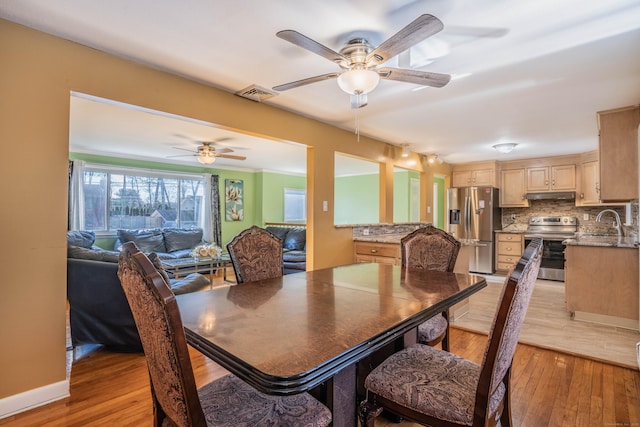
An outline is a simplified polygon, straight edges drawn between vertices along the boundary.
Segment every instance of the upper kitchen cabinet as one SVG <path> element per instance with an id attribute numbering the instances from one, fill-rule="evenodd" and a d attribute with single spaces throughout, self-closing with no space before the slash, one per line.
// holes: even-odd
<path id="1" fill-rule="evenodd" d="M 516 169 L 504 169 L 501 171 L 500 188 L 500 207 L 529 207 L 529 201 L 526 197 L 526 176 L 524 168 L 518 168 Z"/>
<path id="2" fill-rule="evenodd" d="M 598 158 L 598 151 L 582 154 L 581 171 L 578 192 L 576 196 L 576 205 L 585 206 L 600 205 L 600 168 Z"/>
<path id="3" fill-rule="evenodd" d="M 454 165 L 452 172 L 452 187 L 486 186 L 496 186 L 497 182 L 497 173 L 498 169 L 496 161 L 491 161 L 489 162 L 478 162 Z"/>
<path id="4" fill-rule="evenodd" d="M 527 192 L 562 191 L 575 191 L 576 187 L 576 164 L 565 164 L 567 165 L 547 166 L 533 167 L 527 168 Z"/>
<path id="5" fill-rule="evenodd" d="M 604 202 L 628 201 L 638 198 L 638 127 L 640 123 L 640 106 L 634 106 L 611 110 L 598 112 L 599 140 L 600 182 L 600 199 Z"/>

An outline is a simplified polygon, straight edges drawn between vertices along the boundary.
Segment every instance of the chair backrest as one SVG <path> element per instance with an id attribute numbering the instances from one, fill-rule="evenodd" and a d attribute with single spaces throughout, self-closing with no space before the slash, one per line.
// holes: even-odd
<path id="1" fill-rule="evenodd" d="M 485 425 L 482 417 L 486 419 L 489 415 L 489 400 L 509 374 L 518 340 L 539 270 L 542 256 L 542 239 L 536 237 L 526 248 L 523 255 L 507 276 L 495 317 L 489 334 L 489 338 L 482 365 L 476 396 L 475 412 L 474 417 L 480 417 L 480 420 L 476 419 L 473 425 Z"/>
<path id="2" fill-rule="evenodd" d="M 431 225 L 417 229 L 401 239 L 401 262 L 403 267 L 418 269 L 444 271 L 453 271 L 460 248 L 461 244 L 457 239 L 445 232 Z"/>
<path id="3" fill-rule="evenodd" d="M 148 258 L 141 252 L 133 242 L 123 244 L 119 260 L 118 275 L 130 306 L 142 343 L 150 376 L 156 426 L 161 425 L 165 417 L 169 418 L 175 426 L 206 426 L 204 414 L 198 397 L 197 390 L 180 315 L 174 294 Z"/>
<path id="4" fill-rule="evenodd" d="M 253 226 L 237 234 L 227 245 L 227 249 L 231 259 L 235 274 L 237 283 L 251 282 L 269 279 L 283 276 L 283 253 L 282 240 L 270 232 L 257 226 Z"/>

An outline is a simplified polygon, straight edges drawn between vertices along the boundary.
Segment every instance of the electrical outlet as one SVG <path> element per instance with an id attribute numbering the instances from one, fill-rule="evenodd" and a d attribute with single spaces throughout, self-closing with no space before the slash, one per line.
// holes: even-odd
<path id="1" fill-rule="evenodd" d="M 587 213 L 583 214 L 583 220 L 589 220 L 589 215 L 590 214 Z"/>
<path id="2" fill-rule="evenodd" d="M 363 234 L 364 236 L 368 236 L 369 234 L 369 230 L 370 229 L 367 228 L 363 229 Z"/>
<path id="3" fill-rule="evenodd" d="M 516 214 L 511 214 L 510 218 L 511 218 L 512 221 L 515 221 L 516 219 Z"/>

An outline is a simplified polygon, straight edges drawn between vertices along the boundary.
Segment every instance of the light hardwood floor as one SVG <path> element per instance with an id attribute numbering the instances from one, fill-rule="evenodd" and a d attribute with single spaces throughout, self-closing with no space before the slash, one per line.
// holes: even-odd
<path id="1" fill-rule="evenodd" d="M 636 343 L 640 341 L 640 332 L 626 329 L 573 320 L 565 308 L 564 297 L 564 284 L 560 282 L 537 280 L 520 337 L 520 342 L 570 353 L 638 370 Z M 451 323 L 458 327 L 473 331 L 488 333 L 504 282 L 504 277 L 496 276 L 487 276 L 488 286 L 470 298 L 469 313 Z"/>

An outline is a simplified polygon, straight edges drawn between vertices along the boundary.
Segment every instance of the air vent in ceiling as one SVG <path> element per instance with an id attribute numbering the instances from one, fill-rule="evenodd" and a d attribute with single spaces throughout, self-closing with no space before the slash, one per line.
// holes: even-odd
<path id="1" fill-rule="evenodd" d="M 251 85 L 235 93 L 236 95 L 258 102 L 262 102 L 277 95 L 278 94 L 270 90 L 257 85 Z"/>

